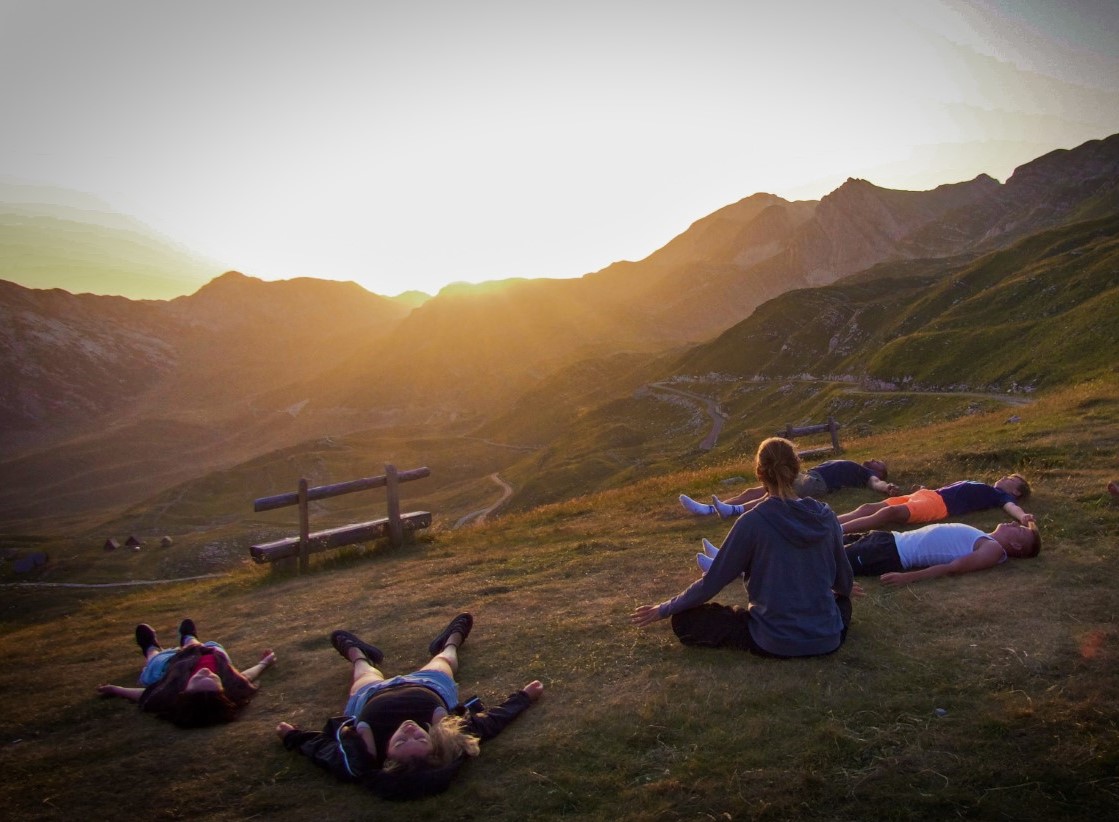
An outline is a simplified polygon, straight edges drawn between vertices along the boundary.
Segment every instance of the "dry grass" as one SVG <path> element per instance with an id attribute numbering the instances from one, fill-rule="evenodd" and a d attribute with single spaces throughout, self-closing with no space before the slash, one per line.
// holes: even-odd
<path id="1" fill-rule="evenodd" d="M 1017 410 L 1022 422 L 1008 426 L 1005 411 L 848 443 L 852 458 L 888 453 L 899 480 L 931 484 L 1024 470 L 1036 484 L 1028 509 L 1039 514 L 1047 542 L 1042 557 L 967 576 L 890 591 L 869 580 L 847 645 L 833 657 L 782 662 L 678 646 L 664 622 L 638 632 L 625 619 L 635 604 L 662 599 L 692 581 L 699 537 L 721 538 L 726 524 L 685 516 L 674 500 L 679 492 L 712 493 L 723 477 L 750 474 L 743 462 L 685 473 L 492 521 L 489 525 L 422 537 L 416 545 L 363 557 L 317 558 L 308 577 L 285 577 L 252 567 L 225 579 L 119 594 L 54 594 L 50 620 L 7 620 L 0 643 L 6 663 L 0 674 L 0 801 L 10 819 L 174 819 L 741 819 L 1096 819 L 1119 806 L 1119 636 L 1115 541 L 1119 510 L 1103 487 L 1119 470 L 1119 394 L 1113 381 L 1081 386 Z M 353 629 L 383 647 L 389 674 L 417 667 L 430 638 L 461 608 L 474 611 L 477 625 L 462 654 L 461 692 L 493 702 L 536 677 L 546 682 L 546 696 L 471 763 L 447 795 L 402 806 L 381 802 L 357 787 L 342 784 L 279 745 L 271 730 L 280 719 L 315 727 L 344 704 L 349 670 L 326 640 L 336 626 Z M 141 660 L 130 636 L 135 623 L 148 620 L 167 638 L 187 614 L 246 667 L 266 645 L 280 658 L 242 719 L 225 727 L 185 732 L 93 692 L 99 682 L 131 683 Z M 868 495 L 850 490 L 829 500 L 838 510 L 853 507 Z M 983 528 L 1000 520 L 991 513 L 969 519 Z M 719 599 L 742 602 L 743 592 L 730 588 Z"/>

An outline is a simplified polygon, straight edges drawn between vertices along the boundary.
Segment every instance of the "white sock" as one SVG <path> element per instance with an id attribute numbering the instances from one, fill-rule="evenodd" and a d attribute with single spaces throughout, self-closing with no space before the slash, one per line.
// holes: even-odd
<path id="1" fill-rule="evenodd" d="M 696 561 L 699 568 L 703 573 L 707 572 L 713 562 L 713 558 L 703 553 L 696 553 Z"/>
<path id="2" fill-rule="evenodd" d="M 700 503 L 685 495 L 680 495 L 679 499 L 684 508 L 695 515 L 712 515 L 716 513 L 714 506 L 708 504 Z"/>
<path id="3" fill-rule="evenodd" d="M 705 538 L 700 541 L 702 541 L 703 551 L 706 556 L 712 559 L 719 553 L 719 549 Z"/>
<path id="4" fill-rule="evenodd" d="M 722 502 L 717 496 L 713 495 L 712 498 L 713 504 L 712 506 L 721 518 L 725 519 L 742 514 L 744 511 L 744 506 L 740 505 L 732 505 Z"/>

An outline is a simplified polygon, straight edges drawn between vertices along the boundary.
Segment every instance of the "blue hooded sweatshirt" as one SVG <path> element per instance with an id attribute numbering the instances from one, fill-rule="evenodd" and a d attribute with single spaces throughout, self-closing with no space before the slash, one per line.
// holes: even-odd
<path id="1" fill-rule="evenodd" d="M 769 653 L 785 656 L 808 656 L 828 653 L 839 648 L 843 623 L 834 593 L 850 596 L 853 580 L 852 569 L 843 549 L 841 527 L 830 506 L 810 498 L 787 500 L 772 496 L 736 520 L 707 573 L 680 594 L 658 606 L 662 618 L 699 606 L 713 598 L 728 584 L 743 574 L 749 602 L 750 630 L 754 642 Z"/>

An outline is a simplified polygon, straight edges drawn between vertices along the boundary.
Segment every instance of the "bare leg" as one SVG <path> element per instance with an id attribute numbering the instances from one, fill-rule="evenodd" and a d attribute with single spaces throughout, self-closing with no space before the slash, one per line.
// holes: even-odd
<path id="1" fill-rule="evenodd" d="M 759 500 L 765 496 L 766 492 L 764 486 L 757 486 L 745 490 L 733 498 L 722 500 L 729 505 L 741 505 Z"/>
<path id="2" fill-rule="evenodd" d="M 354 695 L 362 686 L 384 680 L 384 674 L 370 663 L 359 647 L 351 647 L 347 653 L 347 657 L 353 666 L 352 675 L 352 682 L 349 694 Z"/>
<path id="3" fill-rule="evenodd" d="M 857 533 L 877 529 L 883 529 L 895 525 L 903 525 L 909 522 L 910 512 L 907 506 L 902 505 L 887 506 L 865 516 L 845 521 L 840 517 L 843 533 Z"/>
<path id="4" fill-rule="evenodd" d="M 889 507 L 885 501 L 880 502 L 866 503 L 851 511 L 837 516 L 840 523 L 845 523 L 851 520 L 860 519 L 869 516 L 882 509 Z"/>
<path id="5" fill-rule="evenodd" d="M 456 631 L 448 638 L 444 648 L 425 665 L 421 670 L 429 670 L 440 671 L 454 677 L 458 669 L 458 647 L 464 640 L 462 634 Z"/>

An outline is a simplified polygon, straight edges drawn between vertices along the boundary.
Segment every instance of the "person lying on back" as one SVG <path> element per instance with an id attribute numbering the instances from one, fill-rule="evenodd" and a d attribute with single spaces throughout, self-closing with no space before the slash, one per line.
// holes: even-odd
<path id="1" fill-rule="evenodd" d="M 808 497 L 819 499 L 827 494 L 846 487 L 858 488 L 866 487 L 885 495 L 899 493 L 898 487 L 886 481 L 888 473 L 886 462 L 873 459 L 860 463 L 849 460 L 829 460 L 800 473 L 794 484 L 794 489 L 799 497 Z M 728 500 L 721 500 L 716 496 L 712 496 L 712 504 L 700 503 L 684 494 L 678 498 L 688 512 L 698 515 L 710 515 L 717 514 L 723 519 L 742 514 L 751 509 L 766 496 L 765 487 L 760 485 L 746 489 Z"/>
<path id="2" fill-rule="evenodd" d="M 899 525 L 915 525 L 936 522 L 974 512 L 994 508 L 1001 508 L 1019 523 L 1025 525 L 1034 520 L 1033 515 L 1025 512 L 1018 502 L 1029 495 L 1031 489 L 1025 478 L 1018 474 L 1011 474 L 1001 478 L 992 485 L 974 481 L 961 481 L 936 489 L 920 488 L 907 495 L 891 497 L 881 502 L 867 503 L 838 517 L 845 533 L 856 533 Z"/>
<path id="3" fill-rule="evenodd" d="M 948 575 L 955 575 L 992 568 L 1003 563 L 1009 558 L 1030 558 L 1038 556 L 1041 546 L 1041 536 L 1035 521 L 1024 524 L 1004 522 L 988 533 L 964 523 L 938 523 L 903 532 L 877 530 L 862 534 L 845 545 L 845 551 L 855 575 L 878 575 L 883 584 L 897 586 Z"/>

